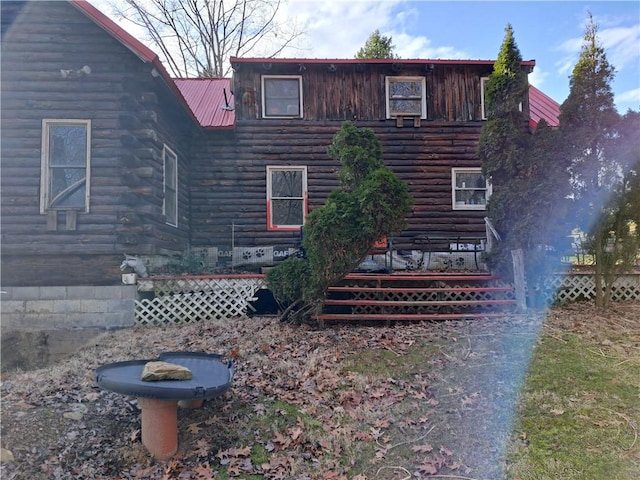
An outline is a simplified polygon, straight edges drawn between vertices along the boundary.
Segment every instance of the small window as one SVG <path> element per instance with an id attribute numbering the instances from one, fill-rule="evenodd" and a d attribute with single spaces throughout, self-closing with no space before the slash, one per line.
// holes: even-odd
<path id="1" fill-rule="evenodd" d="M 387 118 L 392 118 L 400 116 L 408 116 L 426 118 L 426 81 L 424 77 L 386 77 L 386 98 Z"/>
<path id="2" fill-rule="evenodd" d="M 43 119 L 42 128 L 41 188 L 40 213 L 45 213 L 50 210 L 74 210 L 84 212 L 89 212 L 90 175 L 91 120 L 65 120 Z"/>
<path id="3" fill-rule="evenodd" d="M 177 227 L 178 223 L 178 160 L 177 156 L 170 148 L 165 145 L 163 150 L 164 180 L 164 191 L 163 212 L 167 224 Z"/>
<path id="4" fill-rule="evenodd" d="M 302 76 L 262 76 L 262 112 L 264 118 L 302 118 L 303 107 L 302 100 Z"/>
<path id="5" fill-rule="evenodd" d="M 298 230 L 304 223 L 307 211 L 307 167 L 293 167 L 267 166 L 267 230 Z"/>
<path id="6" fill-rule="evenodd" d="M 491 194 L 491 186 L 482 173 L 480 168 L 454 168 L 452 171 L 452 198 L 454 210 L 484 210 Z"/>
<path id="7" fill-rule="evenodd" d="M 482 120 L 486 120 L 487 119 L 486 96 L 486 86 L 489 79 L 489 77 L 482 77 L 481 80 L 481 110 Z"/>

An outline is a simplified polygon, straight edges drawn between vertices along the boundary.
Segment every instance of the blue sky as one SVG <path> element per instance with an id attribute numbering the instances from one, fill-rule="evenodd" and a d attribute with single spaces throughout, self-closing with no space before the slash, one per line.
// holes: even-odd
<path id="1" fill-rule="evenodd" d="M 306 58 L 352 58 L 374 30 L 378 29 L 382 35 L 391 36 L 397 54 L 404 58 L 459 59 L 496 59 L 508 24 L 512 24 L 516 41 L 523 59 L 537 61 L 534 71 L 528 80 L 561 104 L 569 94 L 569 78 L 578 59 L 589 11 L 599 27 L 599 38 L 609 61 L 616 68 L 616 76 L 612 84 L 616 106 L 622 114 L 629 109 L 640 110 L 640 1 L 506 1 L 356 0 L 289 0 L 280 11 L 280 20 L 294 23 L 307 34 L 295 47 L 280 56 Z M 109 4 L 120 0 L 90 0 L 109 15 Z M 125 22 L 116 20 L 143 42 L 145 36 L 129 27 Z"/>
<path id="2" fill-rule="evenodd" d="M 578 59 L 589 11 L 599 27 L 599 38 L 609 61 L 616 69 L 616 77 L 612 85 L 618 110 L 623 113 L 629 109 L 640 110 L 640 1 L 607 2 L 569 1 L 455 1 L 349 0 L 290 0 L 287 13 L 308 34 L 300 50 L 286 52 L 288 57 L 335 58 L 352 58 L 374 30 L 379 29 L 381 34 L 392 37 L 396 53 L 405 58 L 480 59 L 495 59 L 503 42 L 506 24 L 511 23 L 523 60 L 536 60 L 536 66 L 529 81 L 561 104 L 569 93 L 569 78 Z"/>

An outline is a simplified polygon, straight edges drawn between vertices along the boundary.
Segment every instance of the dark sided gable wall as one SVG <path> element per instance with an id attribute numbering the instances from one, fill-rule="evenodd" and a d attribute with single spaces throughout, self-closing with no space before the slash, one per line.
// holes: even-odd
<path id="1" fill-rule="evenodd" d="M 300 238 L 297 232 L 266 231 L 266 166 L 271 165 L 307 165 L 310 209 L 323 205 L 328 194 L 338 186 L 337 175 L 339 164 L 327 156 L 327 148 L 344 120 L 352 120 L 357 126 L 371 128 L 382 142 L 385 162 L 409 187 L 415 201 L 408 227 L 395 241 L 396 248 L 407 249 L 417 248 L 412 238 L 428 230 L 450 229 L 461 232 L 484 233 L 484 211 L 453 211 L 451 207 L 451 167 L 480 167 L 475 150 L 482 128 L 480 78 L 490 73 L 491 65 L 436 66 L 432 72 L 425 73 L 425 65 L 407 66 L 395 71 L 388 65 L 357 68 L 353 65 L 339 65 L 336 71 L 329 71 L 326 65 L 310 64 L 301 70 L 299 64 L 283 65 L 274 62 L 267 70 L 260 63 L 239 65 L 234 74 L 234 94 L 236 110 L 236 132 L 203 132 L 202 139 L 194 144 L 192 159 L 194 164 L 191 182 L 192 206 L 192 244 L 194 248 L 216 246 L 222 252 L 229 252 L 232 242 L 237 247 L 274 247 L 279 251 L 298 246 Z M 425 75 L 427 79 L 427 120 L 423 119 L 418 127 L 413 127 L 413 120 L 405 120 L 403 128 L 396 127 L 396 119 L 385 119 L 384 76 L 403 75 Z M 301 74 L 303 78 L 304 119 L 258 119 L 260 104 L 260 74 Z M 246 91 L 255 102 L 251 104 L 241 101 Z"/>
<path id="2" fill-rule="evenodd" d="M 188 149 L 194 125 L 163 80 L 151 75 L 152 65 L 145 63 L 68 2 L 33 2 L 25 4 L 10 27 L 3 14 L 2 65 L 2 285 L 116 285 L 121 279 L 119 267 L 125 253 L 135 255 L 185 251 L 189 241 Z M 47 230 L 47 216 L 39 214 L 41 146 L 42 118 L 92 119 L 90 213 L 78 213 L 75 231 L 67 229 L 64 212 L 59 217 L 56 231 Z M 168 144 L 179 156 L 179 228 L 167 226 L 162 213 L 162 145 Z M 86 64 L 92 69 L 90 75 L 64 79 L 60 69 L 78 70 Z M 2 2 L 3 12 L 17 12 L 15 4 Z"/>

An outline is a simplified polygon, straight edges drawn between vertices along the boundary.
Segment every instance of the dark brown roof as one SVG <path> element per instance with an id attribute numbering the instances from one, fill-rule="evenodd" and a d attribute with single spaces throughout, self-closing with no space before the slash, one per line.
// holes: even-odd
<path id="1" fill-rule="evenodd" d="M 175 79 L 175 83 L 185 99 L 201 126 L 206 129 L 217 128 L 225 129 L 234 127 L 235 123 L 234 103 L 233 96 L 231 92 L 231 80 L 228 78 L 191 78 L 189 79 Z"/>
<path id="2" fill-rule="evenodd" d="M 559 127 L 560 104 L 532 85 L 530 85 L 529 90 L 530 114 L 530 118 L 529 123 L 531 128 L 535 129 L 541 119 L 545 119 L 548 125 L 552 127 Z"/>

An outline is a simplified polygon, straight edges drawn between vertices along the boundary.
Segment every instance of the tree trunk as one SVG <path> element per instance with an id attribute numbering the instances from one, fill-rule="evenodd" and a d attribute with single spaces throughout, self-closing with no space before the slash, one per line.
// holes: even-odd
<path id="1" fill-rule="evenodd" d="M 595 236 L 595 272 L 594 276 L 595 286 L 595 303 L 597 308 L 603 308 L 604 304 L 603 286 L 604 256 L 604 252 L 603 237 L 602 233 L 598 231 Z"/>
<path id="2" fill-rule="evenodd" d="M 527 309 L 526 305 L 525 282 L 524 254 L 522 249 L 511 250 L 513 264 L 514 282 L 516 298 L 516 313 L 525 313 Z"/>

